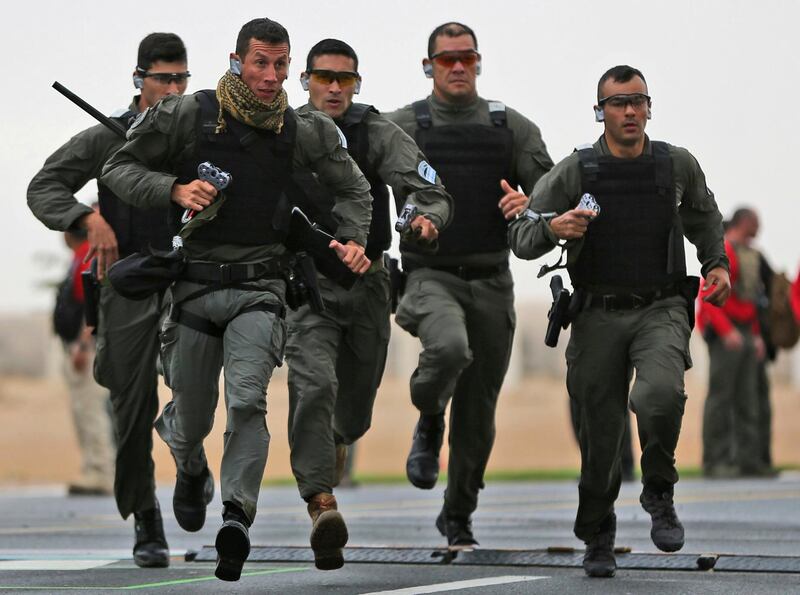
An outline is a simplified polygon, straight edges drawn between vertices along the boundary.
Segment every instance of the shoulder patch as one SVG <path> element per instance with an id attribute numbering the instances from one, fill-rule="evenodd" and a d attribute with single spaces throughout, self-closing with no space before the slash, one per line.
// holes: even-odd
<path id="1" fill-rule="evenodd" d="M 348 147 L 347 140 L 341 129 L 336 125 L 335 125 L 338 136 L 339 136 L 340 144 L 343 148 L 347 149 Z"/>
<path id="2" fill-rule="evenodd" d="M 506 111 L 506 107 L 504 103 L 499 101 L 489 100 L 488 103 L 488 107 L 490 112 L 501 112 Z"/>
<path id="3" fill-rule="evenodd" d="M 437 172 L 430 164 L 423 160 L 419 163 L 418 168 L 418 172 L 421 177 L 430 183 L 435 184 Z"/>

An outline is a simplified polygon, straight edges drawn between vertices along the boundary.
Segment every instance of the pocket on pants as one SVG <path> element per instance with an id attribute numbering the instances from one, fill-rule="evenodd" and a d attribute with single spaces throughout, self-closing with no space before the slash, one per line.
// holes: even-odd
<path id="1" fill-rule="evenodd" d="M 675 329 L 679 339 L 684 360 L 686 370 L 690 369 L 693 365 L 689 345 L 689 340 L 691 332 L 691 328 L 689 324 L 687 312 L 671 309 L 667 311 L 669 319 Z"/>

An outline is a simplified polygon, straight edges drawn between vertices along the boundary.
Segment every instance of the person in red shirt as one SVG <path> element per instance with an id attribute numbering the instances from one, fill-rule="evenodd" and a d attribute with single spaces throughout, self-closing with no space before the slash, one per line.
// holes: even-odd
<path id="1" fill-rule="evenodd" d="M 790 297 L 790 301 L 794 316 L 799 325 L 800 323 L 800 270 L 798 270 L 798 274 L 794 282 L 793 281 Z"/>
<path id="2" fill-rule="evenodd" d="M 73 495 L 113 495 L 115 447 L 109 409 L 109 391 L 97 384 L 93 376 L 93 363 L 95 352 L 94 338 L 91 333 L 92 329 L 81 322 L 76 337 L 62 337 L 65 353 L 63 375 L 70 396 L 70 407 L 81 453 L 81 473 L 78 479 L 68 485 L 68 494 Z M 84 295 L 81 274 L 90 267 L 90 262 L 85 262 L 90 246 L 85 234 L 68 231 L 64 235 L 66 244 L 74 252 L 66 281 L 73 304 L 84 304 Z M 82 309 L 77 312 L 82 318 Z"/>
<path id="3" fill-rule="evenodd" d="M 722 308 L 712 305 L 703 299 L 708 292 L 701 290 L 697 318 L 697 327 L 707 341 L 709 349 L 709 387 L 704 409 L 703 426 L 703 473 L 710 477 L 732 477 L 744 475 L 762 475 L 770 470 L 770 465 L 763 455 L 765 451 L 762 420 L 765 416 L 761 395 L 765 388 L 765 361 L 767 350 L 759 320 L 759 308 L 765 297 L 765 288 L 761 273 L 763 256 L 751 245 L 759 230 L 758 216 L 752 209 L 742 208 L 737 210 L 726 225 L 725 250 L 730 261 L 731 295 Z M 766 397 L 768 404 L 768 387 Z"/>

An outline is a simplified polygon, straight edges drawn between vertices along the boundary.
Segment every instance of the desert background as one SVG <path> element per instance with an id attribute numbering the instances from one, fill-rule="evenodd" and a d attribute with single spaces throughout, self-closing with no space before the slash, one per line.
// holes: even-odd
<path id="1" fill-rule="evenodd" d="M 0 316 L 0 485 L 62 484 L 78 477 L 79 455 L 65 387 L 59 373 L 62 355 L 59 342 L 51 336 L 49 313 Z M 557 350 L 546 348 L 543 343 L 547 304 L 534 301 L 517 302 L 518 324 L 511 367 L 499 401 L 497 420 L 497 437 L 488 472 L 489 479 L 522 476 L 574 477 L 579 467 L 579 452 L 572 435 L 564 377 L 565 367 L 563 353 L 569 331 L 563 333 Z M 408 379 L 419 354 L 419 342 L 394 325 L 388 365 L 376 402 L 372 428 L 359 443 L 355 466 L 357 480 L 403 480 L 406 456 L 417 415 L 408 398 Z M 776 466 L 800 469 L 800 352 L 782 353 L 771 367 L 773 413 L 773 455 Z M 691 474 L 699 468 L 701 459 L 701 424 L 707 374 L 707 350 L 701 338 L 695 335 L 691 344 L 695 367 L 687 373 L 687 405 L 677 456 L 679 468 Z M 268 427 L 272 437 L 265 481 L 271 482 L 291 479 L 286 428 L 288 402 L 285 367 L 277 369 L 268 392 Z M 219 469 L 225 416 L 221 398 L 213 431 L 205 443 L 212 469 Z M 164 443 L 154 435 L 157 481 L 172 484 L 176 468 Z M 159 391 L 162 405 L 169 399 L 169 390 L 162 384 Z"/>

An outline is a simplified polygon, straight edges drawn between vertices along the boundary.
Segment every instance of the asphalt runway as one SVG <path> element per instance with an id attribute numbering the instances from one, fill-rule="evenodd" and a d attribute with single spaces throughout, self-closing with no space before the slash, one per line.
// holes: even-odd
<path id="1" fill-rule="evenodd" d="M 661 554 L 649 540 L 649 517 L 638 504 L 639 484 L 624 484 L 617 506 L 617 546 L 629 547 L 632 553 L 618 555 L 619 571 L 614 579 L 587 579 L 578 565 L 583 545 L 571 534 L 578 490 L 574 482 L 496 483 L 487 486 L 474 519 L 474 532 L 482 547 L 474 552 L 461 552 L 453 559 L 432 523 L 441 507 L 442 490 L 421 491 L 408 486 L 369 486 L 337 490 L 338 502 L 350 529 L 350 549 L 345 551 L 345 568 L 324 573 L 313 568 L 306 548 L 310 522 L 294 487 L 270 487 L 262 490 L 259 515 L 250 533 L 254 549 L 239 583 L 222 583 L 213 576 L 213 561 L 185 561 L 186 550 L 208 557 L 220 519 L 221 507 L 218 497 L 210 507 L 205 529 L 192 535 L 179 529 L 171 512 L 171 489 L 158 490 L 173 558 L 169 569 L 138 569 L 131 560 L 132 522 L 119 519 L 112 498 L 66 497 L 62 487 L 0 489 L 0 593 L 32 593 L 136 591 L 146 593 L 333 593 L 337 594 L 486 593 L 664 593 L 777 594 L 800 593 L 800 473 L 785 473 L 778 479 L 725 481 L 685 480 L 676 487 L 677 511 L 686 528 L 686 546 L 677 554 Z M 715 571 L 692 569 L 699 554 L 720 555 Z M 547 548 L 557 548 L 560 554 L 547 554 Z"/>

